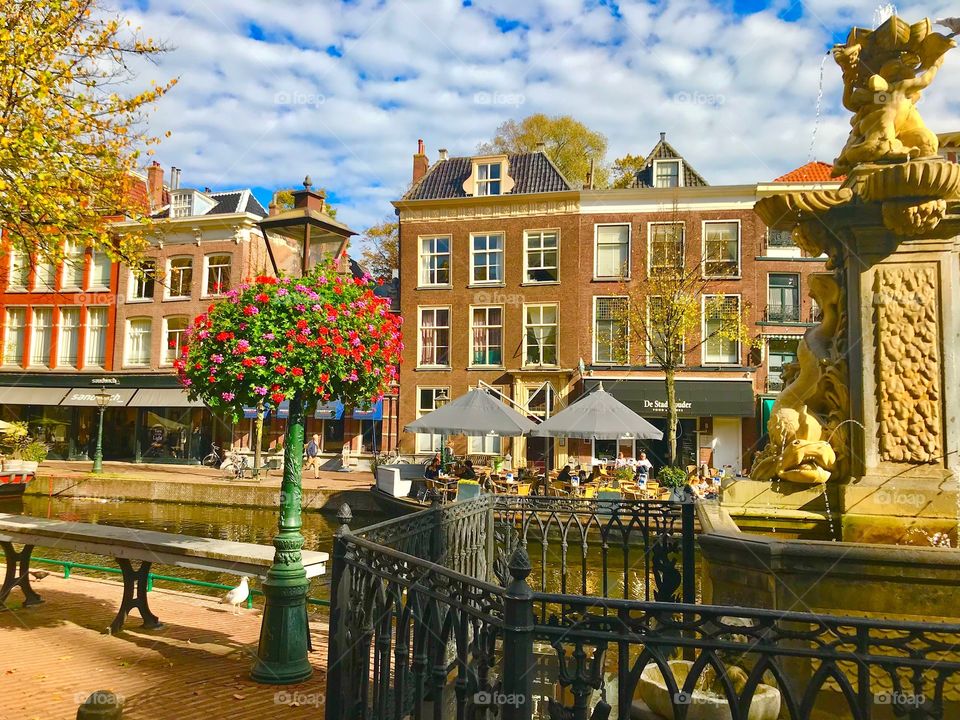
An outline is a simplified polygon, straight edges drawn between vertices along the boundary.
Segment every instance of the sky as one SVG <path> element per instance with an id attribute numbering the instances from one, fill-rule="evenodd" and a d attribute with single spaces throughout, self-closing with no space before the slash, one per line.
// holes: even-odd
<path id="1" fill-rule="evenodd" d="M 180 79 L 147 119 L 154 134 L 170 133 L 153 155 L 164 167 L 181 167 L 183 185 L 220 190 L 252 186 L 265 206 L 275 188 L 298 187 L 306 174 L 327 191 L 342 220 L 358 231 L 394 214 L 391 203 L 409 187 L 418 137 L 424 139 L 431 163 L 443 147 L 453 156 L 470 154 L 505 120 L 534 114 L 571 115 L 609 138 L 608 161 L 626 153 L 647 154 L 662 133 L 711 185 L 768 181 L 812 159 L 832 161 L 849 132 L 849 114 L 840 107 L 840 71 L 826 54 L 833 43 L 843 41 L 851 24 L 871 28 L 878 3 L 841 0 L 662 0 L 246 0 L 113 0 L 117 11 L 170 49 L 153 63 L 137 67 L 137 83 Z M 954 50 L 921 103 L 921 113 L 936 132 L 960 129 L 960 50 Z M 898 2 L 899 15 L 910 21 L 951 16 L 954 2 Z M 822 67 L 822 103 L 817 121 Z"/>

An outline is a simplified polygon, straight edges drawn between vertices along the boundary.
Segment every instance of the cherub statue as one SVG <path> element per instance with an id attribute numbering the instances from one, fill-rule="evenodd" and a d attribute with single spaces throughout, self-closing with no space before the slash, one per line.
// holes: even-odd
<path id="1" fill-rule="evenodd" d="M 846 44 L 834 47 L 833 56 L 842 70 L 844 86 L 843 105 L 854 113 L 851 122 L 852 129 L 846 144 L 834 163 L 833 176 L 847 173 L 858 163 L 884 160 L 901 161 L 913 158 L 935 156 L 938 150 L 937 136 L 927 128 L 916 107 L 921 92 L 931 84 L 941 66 L 946 52 L 957 45 L 955 41 L 941 34 L 930 31 L 930 21 L 926 20 L 911 26 L 895 15 L 875 30 L 871 31 L 853 28 Z"/>

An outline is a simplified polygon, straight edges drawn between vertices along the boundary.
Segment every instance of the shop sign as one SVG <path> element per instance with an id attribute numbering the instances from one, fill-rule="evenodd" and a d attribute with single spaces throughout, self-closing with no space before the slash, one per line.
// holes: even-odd
<path id="1" fill-rule="evenodd" d="M 103 377 L 101 378 L 91 378 L 91 384 L 98 385 L 119 385 L 119 379 L 114 377 Z"/>
<path id="2" fill-rule="evenodd" d="M 652 410 L 656 412 L 667 412 L 668 408 L 668 403 L 665 401 L 643 399 L 643 408 L 646 410 Z M 678 411 L 688 410 L 692 410 L 692 403 L 688 401 L 676 401 L 676 407 Z"/>

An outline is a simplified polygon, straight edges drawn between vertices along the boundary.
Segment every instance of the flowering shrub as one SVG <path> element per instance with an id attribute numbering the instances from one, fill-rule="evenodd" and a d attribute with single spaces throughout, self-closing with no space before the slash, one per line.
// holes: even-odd
<path id="1" fill-rule="evenodd" d="M 180 380 L 192 399 L 201 399 L 211 406 L 239 417 L 244 407 L 255 407 L 259 402 L 275 406 L 299 392 L 307 413 L 319 402 L 339 398 L 348 405 L 365 409 L 382 398 L 389 385 L 397 379 L 401 345 L 400 318 L 390 313 L 388 300 L 375 296 L 370 278 L 342 277 L 329 265 L 318 267 L 306 277 L 294 279 L 261 276 L 226 293 L 224 300 L 210 305 L 207 312 L 198 316 L 187 330 L 185 344 L 175 364 Z"/>

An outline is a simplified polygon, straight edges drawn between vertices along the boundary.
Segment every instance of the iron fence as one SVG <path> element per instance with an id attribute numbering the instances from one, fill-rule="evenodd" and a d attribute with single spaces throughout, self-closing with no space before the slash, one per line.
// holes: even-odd
<path id="1" fill-rule="evenodd" d="M 846 718 L 927 720 L 960 717 L 960 625 L 909 623 L 694 604 L 693 506 L 665 503 L 481 496 L 476 499 L 431 509 L 354 532 L 348 508 L 342 507 L 333 556 L 326 720 L 484 718 L 574 720 L 728 717 L 732 720 Z M 611 582 L 606 576 L 625 574 L 619 560 L 645 583 Z"/>

